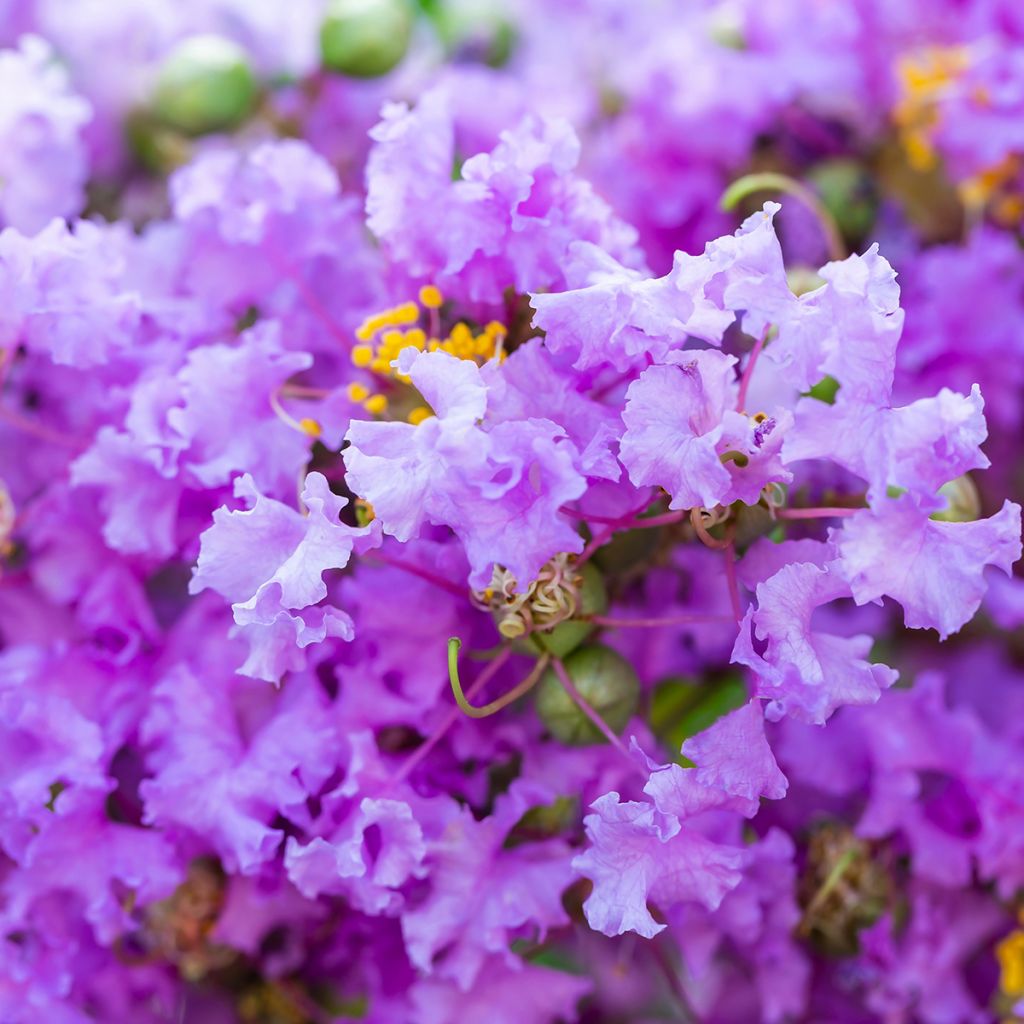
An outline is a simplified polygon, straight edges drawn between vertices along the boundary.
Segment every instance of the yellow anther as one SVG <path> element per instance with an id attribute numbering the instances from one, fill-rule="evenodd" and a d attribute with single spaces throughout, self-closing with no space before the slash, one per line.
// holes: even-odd
<path id="1" fill-rule="evenodd" d="M 435 338 L 431 338 L 427 343 L 427 351 L 432 352 L 439 350 L 442 346 L 441 340 Z"/>
<path id="2" fill-rule="evenodd" d="M 409 375 L 400 373 L 395 373 L 395 379 L 401 383 L 406 384 L 411 384 L 411 378 Z"/>
<path id="3" fill-rule="evenodd" d="M 483 331 L 491 337 L 504 336 L 507 332 L 506 326 L 499 321 L 491 320 L 485 327 Z"/>
<path id="4" fill-rule="evenodd" d="M 389 404 L 386 396 L 378 393 L 370 396 L 364 401 L 363 406 L 367 411 L 373 415 L 378 415 L 384 412 Z"/>
<path id="5" fill-rule="evenodd" d="M 322 433 L 322 429 L 321 425 L 316 419 L 305 417 L 299 420 L 299 424 L 303 431 L 309 436 L 313 438 L 319 438 Z"/>
<path id="6" fill-rule="evenodd" d="M 418 406 L 409 412 L 407 419 L 410 424 L 416 425 L 433 416 L 434 414 L 431 409 L 425 406 Z"/>
<path id="7" fill-rule="evenodd" d="M 453 328 L 450 335 L 451 341 L 457 346 L 464 344 L 467 340 L 471 340 L 472 336 L 470 329 L 467 324 L 463 322 L 458 322 Z"/>
<path id="8" fill-rule="evenodd" d="M 413 324 L 418 321 L 420 314 L 418 306 L 412 302 L 407 302 L 396 307 L 391 311 L 392 315 L 392 323 L 400 325 Z"/>
<path id="9" fill-rule="evenodd" d="M 396 329 L 390 329 L 383 334 L 381 339 L 380 350 L 381 354 L 386 353 L 384 352 L 396 354 L 402 349 L 404 342 L 404 333 Z"/>
<path id="10" fill-rule="evenodd" d="M 373 359 L 373 349 L 368 345 L 362 344 L 354 347 L 351 353 L 351 361 L 357 367 L 365 367 L 369 365 Z"/>
<path id="11" fill-rule="evenodd" d="M 428 285 L 421 288 L 419 292 L 419 301 L 425 308 L 432 309 L 436 309 L 441 307 L 443 303 L 443 296 L 440 290 L 436 286 Z"/>
<path id="12" fill-rule="evenodd" d="M 422 329 L 417 327 L 407 331 L 404 336 L 404 343 L 403 347 L 413 347 L 421 351 L 424 349 L 426 342 L 426 337 L 425 333 Z"/>
<path id="13" fill-rule="evenodd" d="M 1007 935 L 996 947 L 995 953 L 1000 969 L 1000 988 L 1004 994 L 1014 999 L 1024 996 L 1024 931 L 1016 930 Z"/>
<path id="14" fill-rule="evenodd" d="M 385 312 L 376 314 L 367 318 L 356 331 L 357 338 L 361 341 L 369 341 L 373 336 L 390 322 L 389 317 L 389 312 Z"/>
<path id="15" fill-rule="evenodd" d="M 370 394 L 369 389 L 363 383 L 357 382 L 351 382 L 347 388 L 347 395 L 350 400 L 357 403 L 363 402 Z"/>
<path id="16" fill-rule="evenodd" d="M 371 368 L 375 373 L 383 375 L 391 375 L 392 371 L 390 364 L 390 359 L 383 357 L 377 357 L 372 361 Z"/>

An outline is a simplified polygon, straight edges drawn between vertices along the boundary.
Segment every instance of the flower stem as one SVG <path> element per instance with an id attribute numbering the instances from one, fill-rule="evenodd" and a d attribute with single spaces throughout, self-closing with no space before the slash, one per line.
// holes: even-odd
<path id="1" fill-rule="evenodd" d="M 434 731 L 404 762 L 390 780 L 385 790 L 386 793 L 405 780 L 428 755 L 463 715 L 458 706 L 450 709 L 440 724 Z M 480 673 L 468 690 L 467 697 L 474 697 L 508 661 L 512 653 L 511 648 L 506 646 Z"/>
<path id="2" fill-rule="evenodd" d="M 734 620 L 732 616 L 689 614 L 676 616 L 644 618 L 619 618 L 604 616 L 592 616 L 587 620 L 599 626 L 619 628 L 654 628 L 666 626 L 708 623 L 732 623 Z"/>
<path id="3" fill-rule="evenodd" d="M 862 510 L 861 508 L 838 507 L 812 507 L 808 508 L 786 508 L 776 509 L 774 513 L 777 519 L 790 520 L 801 520 L 836 517 L 849 517 Z"/>
<path id="4" fill-rule="evenodd" d="M 539 680 L 550 659 L 548 655 L 541 656 L 525 679 L 512 689 L 500 697 L 483 706 L 472 705 L 463 691 L 458 674 L 458 652 L 461 647 L 461 640 L 455 636 L 448 640 L 448 657 L 449 679 L 456 702 L 463 713 L 472 718 L 482 718 L 489 717 L 515 701 L 529 691 Z M 493 671 L 494 663 L 490 667 Z"/>
<path id="5" fill-rule="evenodd" d="M 736 574 L 736 554 L 734 541 L 730 540 L 725 546 L 724 550 L 725 560 L 725 572 L 734 619 L 737 624 L 742 620 L 742 610 Z"/>
<path id="6" fill-rule="evenodd" d="M 468 596 L 465 590 L 451 581 L 419 566 L 396 559 L 377 551 L 366 561 L 376 561 L 408 573 L 435 585 L 453 595 L 464 598 Z"/>
<path id="7" fill-rule="evenodd" d="M 739 388 L 737 402 L 737 409 L 742 412 L 745 410 L 747 396 L 756 363 L 765 345 L 769 331 L 767 326 L 754 345 L 742 375 Z"/>
<path id="8" fill-rule="evenodd" d="M 831 260 L 840 261 L 846 258 L 847 252 L 841 233 L 833 216 L 812 189 L 801 182 L 787 175 L 774 172 L 763 172 L 744 176 L 732 183 L 723 195 L 720 204 L 723 209 L 731 210 L 742 200 L 755 192 L 770 191 L 781 192 L 792 196 L 809 208 L 818 221 L 824 235 Z"/>
<path id="9" fill-rule="evenodd" d="M 621 740 L 600 715 L 583 697 L 573 683 L 564 665 L 560 659 L 553 659 L 553 666 L 560 681 L 571 698 L 594 725 L 605 737 L 630 763 L 635 768 L 640 769 L 639 765 L 630 754 Z"/>

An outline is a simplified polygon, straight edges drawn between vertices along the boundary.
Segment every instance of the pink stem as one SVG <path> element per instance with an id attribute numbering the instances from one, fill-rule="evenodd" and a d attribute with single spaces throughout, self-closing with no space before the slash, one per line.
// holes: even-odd
<path id="1" fill-rule="evenodd" d="M 569 695 L 579 708 L 605 737 L 630 763 L 634 768 L 642 772 L 640 765 L 636 762 L 620 739 L 599 714 L 582 696 L 573 683 L 562 662 L 558 659 L 553 659 L 552 663 L 561 683 Z"/>
<path id="2" fill-rule="evenodd" d="M 766 343 L 769 328 L 766 327 L 752 349 L 740 382 L 737 403 L 737 409 L 742 412 L 745 408 L 746 399 L 756 363 Z"/>
<path id="3" fill-rule="evenodd" d="M 322 388 L 293 384 L 285 384 L 280 388 L 281 394 L 288 397 L 322 399 L 328 397 L 332 392 L 331 390 Z"/>
<path id="4" fill-rule="evenodd" d="M 458 597 L 467 597 L 467 591 L 451 581 L 418 566 L 393 558 L 378 551 L 369 556 L 368 561 L 376 560 L 392 567 L 408 573 L 435 585 Z"/>
<path id="5" fill-rule="evenodd" d="M 35 423 L 3 405 L 0 405 L 0 418 L 14 428 L 24 433 L 54 444 L 79 452 L 84 451 L 90 443 L 50 429 L 40 424 Z"/>
<path id="6" fill-rule="evenodd" d="M 457 705 L 450 709 L 437 728 L 406 760 L 392 777 L 387 785 L 385 792 L 389 791 L 406 779 L 444 737 L 456 722 L 465 717 Z M 471 698 L 481 691 L 510 658 L 512 651 L 510 647 L 506 647 L 487 665 L 466 692 L 467 698 Z"/>
<path id="7" fill-rule="evenodd" d="M 621 529 L 632 529 L 653 528 L 680 522 L 689 515 L 689 510 L 679 510 L 655 516 L 636 518 L 622 525 Z"/>
<path id="8" fill-rule="evenodd" d="M 835 507 L 813 507 L 811 508 L 786 508 L 776 509 L 774 513 L 776 518 L 787 520 L 802 520 L 835 517 L 846 517 L 851 516 L 862 510 L 861 508 Z"/>
<path id="9" fill-rule="evenodd" d="M 588 621 L 601 626 L 621 628 L 654 628 L 666 626 L 709 623 L 733 623 L 733 616 L 705 615 L 694 614 L 677 616 L 646 618 L 619 618 L 604 616 L 591 616 Z"/>
<path id="10" fill-rule="evenodd" d="M 317 297 L 302 277 L 299 271 L 272 257 L 269 261 L 282 276 L 286 277 L 294 284 L 306 306 L 321 322 L 327 330 L 338 342 L 346 347 L 351 346 L 351 341 Z"/>
<path id="11" fill-rule="evenodd" d="M 736 555 L 734 542 L 730 541 L 724 548 L 725 562 L 725 571 L 734 618 L 737 624 L 742 620 L 742 610 L 735 568 Z"/>

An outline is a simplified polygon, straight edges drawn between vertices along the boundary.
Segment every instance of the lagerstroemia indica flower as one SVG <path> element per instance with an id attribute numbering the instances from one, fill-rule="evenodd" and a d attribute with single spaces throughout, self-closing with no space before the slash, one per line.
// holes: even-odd
<path id="1" fill-rule="evenodd" d="M 1019 652 L 1021 521 L 1020 221 L 1024 203 L 1022 18 L 1003 0 L 806 11 L 806 5 L 546 2 L 406 4 L 405 0 L 105 4 L 14 1 L 0 8 L 0 392 L 0 1021 L 217 1024 L 360 1019 L 378 1024 L 561 1024 L 659 1020 L 940 1024 L 1024 1019 L 1024 679 Z"/>

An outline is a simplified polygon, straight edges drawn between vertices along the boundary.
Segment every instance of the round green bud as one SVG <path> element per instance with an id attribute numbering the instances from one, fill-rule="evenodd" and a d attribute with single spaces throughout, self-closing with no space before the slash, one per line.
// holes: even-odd
<path id="1" fill-rule="evenodd" d="M 258 87 L 245 50 L 231 41 L 217 35 L 196 35 L 183 40 L 168 53 L 158 73 L 151 104 L 153 113 L 160 122 L 188 135 L 197 135 L 235 128 L 245 121 L 255 106 Z"/>
<path id="2" fill-rule="evenodd" d="M 614 650 L 601 645 L 590 645 L 577 650 L 564 660 L 566 672 L 581 696 L 617 734 L 623 730 L 635 711 L 639 694 L 639 681 L 630 663 Z M 604 737 L 565 689 L 553 668 L 548 668 L 537 687 L 536 707 L 541 720 L 554 737 L 566 745 L 586 745 L 604 742 Z"/>
<path id="3" fill-rule="evenodd" d="M 975 484 L 967 473 L 941 486 L 938 493 L 947 499 L 948 507 L 933 514 L 931 519 L 946 522 L 973 522 L 981 516 L 981 500 Z"/>
<path id="4" fill-rule="evenodd" d="M 403 58 L 408 48 L 414 22 L 413 11 L 409 0 L 332 0 L 320 30 L 320 44 L 322 64 L 325 68 L 351 77 L 372 78 L 389 73 Z"/>
<path id="5" fill-rule="evenodd" d="M 597 627 L 584 619 L 588 616 L 603 614 L 607 610 L 608 602 L 607 593 L 602 575 L 596 567 L 589 562 L 583 566 L 576 617 L 561 623 L 548 632 L 536 631 L 529 638 L 529 642 L 537 653 L 548 653 L 561 659 L 565 658 L 590 636 Z"/>
<path id="6" fill-rule="evenodd" d="M 870 231 L 876 220 L 878 201 L 869 176 L 858 162 L 851 159 L 841 158 L 821 162 L 809 173 L 809 179 L 820 195 L 823 203 L 836 222 L 844 238 L 861 239 Z"/>

